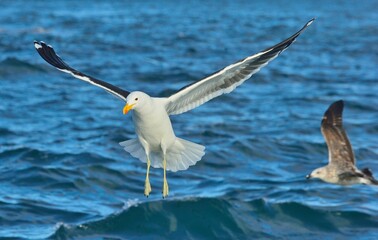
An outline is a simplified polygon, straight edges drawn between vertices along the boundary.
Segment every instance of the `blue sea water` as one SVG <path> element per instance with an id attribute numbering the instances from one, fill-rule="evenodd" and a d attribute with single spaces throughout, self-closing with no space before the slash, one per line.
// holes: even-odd
<path id="1" fill-rule="evenodd" d="M 304 179 L 307 173 L 327 163 L 328 152 L 319 128 L 323 113 L 332 102 L 341 99 L 345 101 L 344 124 L 350 138 L 359 167 L 368 167 L 378 174 L 378 1 L 270 1 L 137 1 L 0 1 L 0 238 L 9 239 L 315 239 L 378 239 L 378 188 L 370 186 L 343 187 Z M 153 191 L 149 198 L 144 197 L 143 192 L 146 165 L 126 153 L 117 143 L 135 137 L 131 117 L 122 115 L 123 102 L 99 89 L 52 68 L 39 57 L 33 46 L 33 40 L 41 40 L 51 44 L 66 61 L 79 70 L 128 90 L 142 90 L 153 96 L 168 96 L 176 90 L 225 66 L 277 43 L 294 33 L 313 17 L 317 19 L 289 49 L 236 90 L 187 113 L 171 117 L 177 136 L 206 146 L 206 156 L 189 170 L 168 174 L 170 196 L 163 200 L 161 196 L 162 169 L 151 169 L 150 177 Z"/>

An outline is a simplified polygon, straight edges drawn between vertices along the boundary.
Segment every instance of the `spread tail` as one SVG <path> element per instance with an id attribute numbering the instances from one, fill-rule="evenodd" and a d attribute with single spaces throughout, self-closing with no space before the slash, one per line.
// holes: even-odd
<path id="1" fill-rule="evenodd" d="M 168 149 L 166 158 L 167 162 L 167 170 L 175 172 L 181 170 L 186 170 L 191 166 L 196 164 L 202 157 L 205 153 L 205 147 L 201 145 L 180 138 L 176 138 L 175 143 Z M 148 162 L 143 148 L 138 139 L 132 139 L 120 143 L 121 146 L 134 157 L 145 163 Z M 155 168 L 163 168 L 163 156 L 162 152 L 151 152 L 150 155 L 151 166 Z"/>
<path id="2" fill-rule="evenodd" d="M 200 160 L 205 153 L 205 147 L 201 145 L 185 140 L 180 138 L 176 138 L 174 145 L 170 147 L 167 153 L 167 170 L 175 172 L 181 170 L 185 170 L 194 165 Z"/>

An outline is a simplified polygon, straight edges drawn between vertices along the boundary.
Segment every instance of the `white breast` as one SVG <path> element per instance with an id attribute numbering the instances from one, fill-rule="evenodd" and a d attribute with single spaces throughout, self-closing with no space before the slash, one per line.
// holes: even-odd
<path id="1" fill-rule="evenodd" d="M 152 100 L 150 105 L 141 111 L 134 111 L 133 116 L 133 120 L 138 138 L 145 140 L 148 144 L 151 151 L 160 151 L 162 142 L 165 146 L 169 146 L 173 144 L 176 138 L 174 133 L 170 119 L 166 111 L 165 106 L 159 98 L 151 98 Z"/>

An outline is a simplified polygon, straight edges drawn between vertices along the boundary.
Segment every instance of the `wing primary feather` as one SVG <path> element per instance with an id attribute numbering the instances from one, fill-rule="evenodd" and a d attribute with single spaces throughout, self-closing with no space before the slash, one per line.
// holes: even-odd
<path id="1" fill-rule="evenodd" d="M 342 127 L 342 114 L 344 106 L 344 103 L 342 99 L 331 104 L 324 114 L 321 125 L 325 127 L 332 126 Z"/>
<path id="2" fill-rule="evenodd" d="M 95 78 L 85 74 L 71 67 L 58 56 L 52 46 L 48 45 L 42 41 L 40 42 L 34 41 L 35 48 L 39 54 L 45 61 L 59 70 L 64 72 L 69 73 L 74 76 L 74 77 L 87 82 L 91 84 L 99 87 L 105 90 L 119 98 L 125 101 L 130 92 L 122 89 L 111 84 Z"/>
<path id="3" fill-rule="evenodd" d="M 269 48 L 256 54 L 243 59 L 220 70 L 203 79 L 185 86 L 169 97 L 166 105 L 166 109 L 169 115 L 184 113 L 220 95 L 231 92 L 267 64 L 274 59 L 283 51 L 289 47 L 295 40 L 315 19 L 311 19 L 297 32 L 285 40 Z"/>
<path id="4" fill-rule="evenodd" d="M 355 164 L 354 154 L 349 140 L 345 130 L 343 127 L 342 119 L 342 115 L 344 106 L 343 100 L 339 100 L 331 104 L 324 114 L 321 123 L 321 131 L 328 146 L 329 158 L 330 163 L 354 168 L 353 167 Z"/>

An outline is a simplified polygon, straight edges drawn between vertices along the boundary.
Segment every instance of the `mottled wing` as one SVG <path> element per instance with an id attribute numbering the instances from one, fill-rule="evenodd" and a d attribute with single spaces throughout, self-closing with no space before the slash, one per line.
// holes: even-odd
<path id="1" fill-rule="evenodd" d="M 123 100 L 126 101 L 126 99 L 129 94 L 129 92 L 121 89 L 113 85 L 103 81 L 99 80 L 88 75 L 82 73 L 71 67 L 67 64 L 56 54 L 54 50 L 51 46 L 44 43 L 45 42 L 40 42 L 34 41 L 34 45 L 36 49 L 39 54 L 45 61 L 53 66 L 59 70 L 70 74 L 79 79 L 104 89 L 110 93 Z"/>
<path id="2" fill-rule="evenodd" d="M 329 157 L 329 162 L 332 164 L 336 164 L 339 166 L 350 167 L 355 165 L 354 154 L 350 143 L 342 124 L 342 115 L 344 104 L 342 100 L 339 100 L 330 105 L 323 117 L 321 125 L 321 131 L 324 137 L 328 147 Z"/>
<path id="3" fill-rule="evenodd" d="M 170 115 L 183 113 L 201 105 L 206 102 L 216 97 L 226 93 L 229 93 L 248 79 L 275 58 L 283 51 L 289 47 L 295 40 L 315 19 L 312 19 L 300 30 L 290 37 L 278 44 L 254 55 L 248 57 L 244 59 L 226 67 L 219 71 L 203 79 L 186 86 L 168 98 L 168 102 L 166 106 L 166 110 Z"/>

